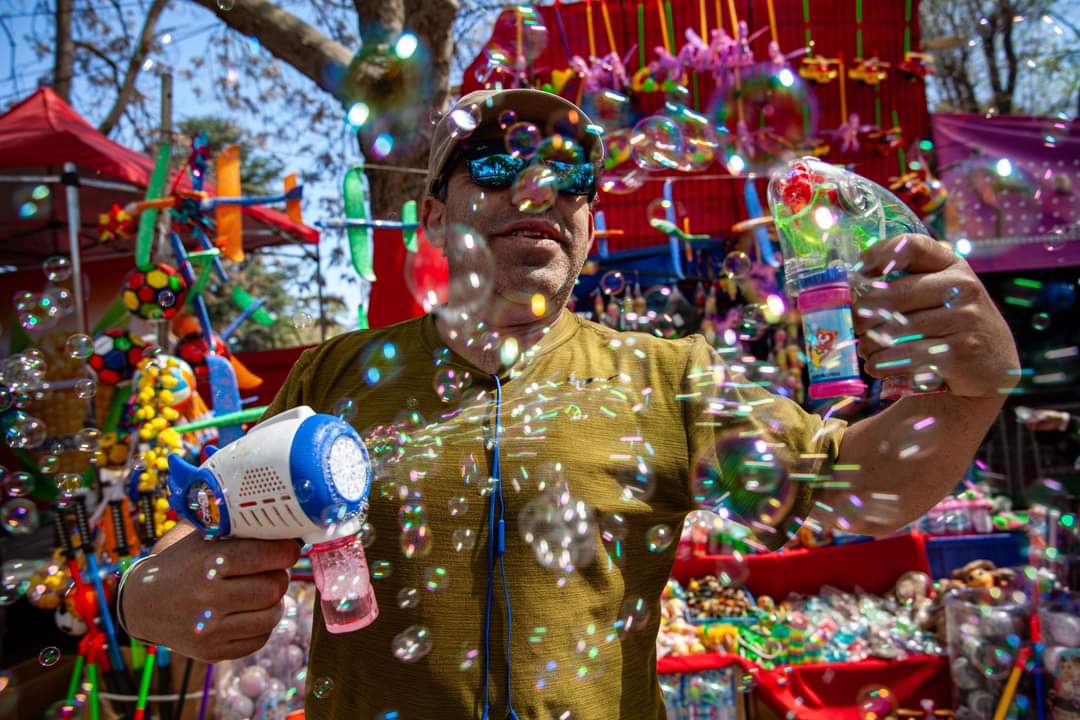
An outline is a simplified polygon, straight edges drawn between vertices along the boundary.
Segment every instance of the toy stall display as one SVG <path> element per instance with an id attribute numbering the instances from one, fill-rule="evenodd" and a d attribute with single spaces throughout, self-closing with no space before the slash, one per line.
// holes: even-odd
<path id="1" fill-rule="evenodd" d="M 48 285 L 42 293 L 24 292 L 17 297 L 19 328 L 12 338 L 26 347 L 0 363 L 0 416 L 6 446 L 20 466 L 0 469 L 3 529 L 12 536 L 29 535 L 50 522 L 59 548 L 44 564 L 9 559 L 3 566 L 3 605 L 25 597 L 33 606 L 56 614 L 56 622 L 65 632 L 81 637 L 68 694 L 50 709 L 50 718 L 85 713 L 96 719 L 104 710 L 106 693 L 115 711 L 142 719 L 151 695 L 164 695 L 163 706 L 178 696 L 169 685 L 170 652 L 126 637 L 115 618 L 116 579 L 178 521 L 189 509 L 176 497 L 171 508 L 166 482 L 171 462 L 202 461 L 214 448 L 243 436 L 243 424 L 256 420 L 265 408 L 246 407 L 239 390 L 256 386 L 262 381 L 230 355 L 224 340 L 247 319 L 264 325 L 275 322 L 256 297 L 233 291 L 238 316 L 219 333 L 210 325 L 203 293 L 212 274 L 227 287 L 228 267 L 221 261 L 243 259 L 241 207 L 283 202 L 298 223 L 301 188 L 289 179 L 283 195 L 247 198 L 239 193 L 239 156 L 229 147 L 216 160 L 217 194 L 205 189 L 209 157 L 204 133 L 195 137 L 190 155 L 170 180 L 168 143 L 162 144 L 144 200 L 115 207 L 101 218 L 101 235 L 135 240 L 135 266 L 123 280 L 116 299 L 90 333 L 65 334 L 56 326 L 75 310 L 64 284 L 71 276 L 70 262 L 59 256 L 45 262 Z M 296 633 L 302 618 L 293 611 L 290 637 L 281 647 L 292 674 L 305 664 L 311 593 L 298 588 L 293 595 L 307 608 L 305 632 Z M 62 651 L 48 646 L 38 658 L 43 668 L 55 665 Z M 191 673 L 189 660 L 180 694 L 186 692 Z M 170 242 L 154 242 L 161 229 Z M 190 173 L 191 190 L 180 187 Z"/>

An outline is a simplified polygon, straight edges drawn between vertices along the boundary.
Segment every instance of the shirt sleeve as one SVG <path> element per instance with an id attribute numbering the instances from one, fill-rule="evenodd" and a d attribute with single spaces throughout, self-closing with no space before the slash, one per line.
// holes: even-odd
<path id="1" fill-rule="evenodd" d="M 298 406 L 310 403 L 309 391 L 311 368 L 321 346 L 310 348 L 303 352 L 290 370 L 288 375 L 272 401 L 260 418 L 261 422 L 289 409 Z"/>
<path id="2" fill-rule="evenodd" d="M 827 473 L 837 457 L 845 423 L 806 412 L 794 401 L 771 393 L 742 377 L 709 346 L 703 335 L 687 339 L 690 345 L 681 393 L 690 465 L 690 494 L 694 504 L 746 525 L 764 549 L 777 549 L 796 533 L 813 508 L 814 496 L 823 468 Z"/>

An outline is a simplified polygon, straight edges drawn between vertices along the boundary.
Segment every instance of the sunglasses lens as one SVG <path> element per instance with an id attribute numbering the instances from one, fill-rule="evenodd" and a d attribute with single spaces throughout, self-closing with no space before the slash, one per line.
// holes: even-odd
<path id="1" fill-rule="evenodd" d="M 525 166 L 525 161 L 507 154 L 497 154 L 469 160 L 470 175 L 474 183 L 483 187 L 495 189 L 509 188 L 518 174 Z"/>
<path id="2" fill-rule="evenodd" d="M 528 165 L 528 160 L 501 153 L 468 159 L 468 165 L 472 181 L 483 188 L 502 189 L 511 187 L 517 176 Z M 594 167 L 590 164 L 579 164 L 554 161 L 545 163 L 555 172 L 559 191 L 574 195 L 592 195 L 595 191 L 595 176 Z"/>

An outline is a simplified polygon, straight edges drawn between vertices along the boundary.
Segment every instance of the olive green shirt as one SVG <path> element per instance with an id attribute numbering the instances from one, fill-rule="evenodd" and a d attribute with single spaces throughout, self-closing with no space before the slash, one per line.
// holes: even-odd
<path id="1" fill-rule="evenodd" d="M 836 458 L 841 430 L 731 373 L 738 363 L 719 361 L 701 336 L 675 340 L 615 331 L 564 312 L 538 344 L 499 376 L 501 390 L 499 446 L 506 522 L 505 570 L 512 614 L 510 641 L 512 705 L 521 719 L 636 720 L 666 717 L 656 673 L 655 640 L 660 619 L 659 597 L 671 571 L 684 518 L 698 500 L 718 499 L 716 485 L 697 488 L 694 468 L 722 467 L 717 477 L 732 508 L 745 503 L 745 517 L 765 547 L 779 547 L 810 510 L 813 480 L 822 462 Z M 483 621 L 488 581 L 488 522 L 496 380 L 444 347 L 431 315 L 382 329 L 345 333 L 303 354 L 265 416 L 299 405 L 348 417 L 364 438 L 375 465 L 366 552 L 381 615 L 368 629 L 331 635 L 317 612 L 307 679 L 322 690 L 305 698 L 310 720 L 480 718 L 482 709 Z M 779 484 L 765 508 L 737 493 L 742 464 L 731 474 L 724 460 L 732 438 L 774 451 L 791 471 L 787 493 Z M 543 528 L 528 543 L 520 525 L 537 526 L 537 502 L 555 497 L 576 517 L 571 529 L 580 531 L 561 564 L 537 540 Z M 496 573 L 490 637 L 490 718 L 506 717 L 506 625 L 502 578 Z M 395 638 L 420 626 L 431 649 L 408 662 L 395 656 Z M 749 473 L 760 483 L 760 468 Z"/>

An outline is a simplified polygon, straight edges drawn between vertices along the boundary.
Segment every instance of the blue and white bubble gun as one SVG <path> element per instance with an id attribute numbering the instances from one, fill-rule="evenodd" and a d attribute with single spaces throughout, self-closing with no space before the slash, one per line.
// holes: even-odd
<path id="1" fill-rule="evenodd" d="M 175 511 L 205 535 L 214 538 L 298 539 L 311 546 L 310 555 L 315 582 L 320 592 L 324 620 L 328 631 L 338 633 L 362 629 L 379 616 L 362 544 L 356 536 L 366 519 L 372 472 L 366 448 L 356 431 L 346 422 L 334 416 L 315 413 L 310 407 L 302 406 L 283 412 L 255 426 L 243 437 L 212 453 L 199 468 L 172 454 L 169 459 L 170 504 Z"/>

